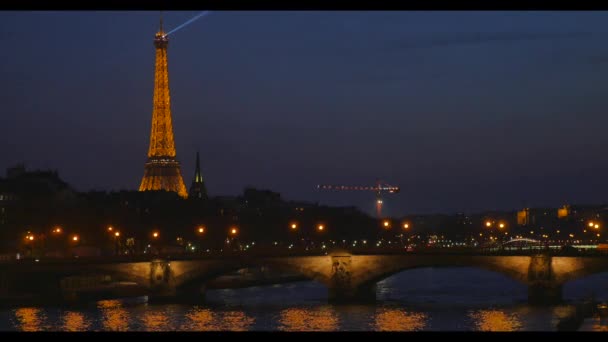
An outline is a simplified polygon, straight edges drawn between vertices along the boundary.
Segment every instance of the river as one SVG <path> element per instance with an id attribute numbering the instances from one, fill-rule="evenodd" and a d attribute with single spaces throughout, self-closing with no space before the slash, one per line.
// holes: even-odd
<path id="1" fill-rule="evenodd" d="M 17 307 L 0 310 L 0 331 L 225 331 L 476 331 L 554 331 L 558 320 L 573 311 L 573 302 L 594 295 L 599 300 L 608 300 L 608 273 L 595 275 L 566 284 L 564 288 L 565 304 L 551 307 L 536 307 L 526 304 L 527 290 L 525 286 L 499 274 L 473 268 L 423 268 L 401 272 L 377 284 L 377 304 L 355 305 L 331 305 L 326 302 L 327 291 L 320 283 L 304 282 L 239 289 L 208 290 L 205 305 L 163 304 L 147 304 L 145 297 L 120 300 L 107 300 L 69 307 Z M 585 320 L 581 330 L 608 330 L 608 322 L 596 317 Z"/>

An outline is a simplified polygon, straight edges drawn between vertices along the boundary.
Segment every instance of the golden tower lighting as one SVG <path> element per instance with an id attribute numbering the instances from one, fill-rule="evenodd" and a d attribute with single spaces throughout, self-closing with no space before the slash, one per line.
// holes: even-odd
<path id="1" fill-rule="evenodd" d="M 180 165 L 176 158 L 176 154 L 172 124 L 168 72 L 167 52 L 168 40 L 166 33 L 162 30 L 162 19 L 159 30 L 155 35 L 154 44 L 156 48 L 155 77 L 153 103 L 152 123 L 148 156 L 144 171 L 144 175 L 138 191 L 161 190 L 175 192 L 184 199 L 188 196 L 180 169 Z"/>

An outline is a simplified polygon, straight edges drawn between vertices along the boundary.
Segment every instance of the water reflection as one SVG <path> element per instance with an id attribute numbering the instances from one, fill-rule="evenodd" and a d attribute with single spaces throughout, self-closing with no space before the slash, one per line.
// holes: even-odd
<path id="1" fill-rule="evenodd" d="M 286 331 L 334 331 L 338 329 L 339 323 L 337 316 L 333 309 L 326 307 L 324 307 L 310 309 L 306 308 L 291 308 L 280 311 L 279 325 L 278 329 Z"/>
<path id="2" fill-rule="evenodd" d="M 218 330 L 217 326 L 214 322 L 213 312 L 211 310 L 195 306 L 192 310 L 185 315 L 186 320 L 187 320 L 182 329 L 182 330 L 193 331 L 213 331 Z"/>
<path id="3" fill-rule="evenodd" d="M 254 317 L 248 316 L 244 311 L 213 311 L 207 308 L 200 307 L 196 306 L 189 312 L 185 315 L 186 321 L 182 328 L 183 330 L 196 331 L 248 331 L 255 321 Z"/>
<path id="4" fill-rule="evenodd" d="M 493 309 L 489 310 L 480 310 L 469 313 L 469 317 L 473 320 L 475 330 L 484 331 L 511 331 L 520 330 L 522 326 L 520 319 L 516 314 L 508 314 L 502 311 Z"/>
<path id="5" fill-rule="evenodd" d="M 241 311 L 229 311 L 227 312 L 223 312 L 218 320 L 221 324 L 218 330 L 239 331 L 247 331 L 256 319 L 247 315 Z"/>
<path id="6" fill-rule="evenodd" d="M 46 318 L 41 309 L 37 308 L 21 308 L 15 310 L 15 316 L 18 322 L 16 328 L 23 331 L 37 331 L 44 330 L 44 325 L 43 325 L 45 318 Z"/>
<path id="7" fill-rule="evenodd" d="M 62 330 L 65 331 L 82 331 L 87 330 L 90 324 L 85 318 L 84 314 L 77 312 L 69 311 L 64 314 L 63 320 L 64 322 Z"/>
<path id="8" fill-rule="evenodd" d="M 388 309 L 384 308 L 375 313 L 375 330 L 382 331 L 411 331 L 422 330 L 426 325 L 427 315 L 423 313 L 414 313 L 396 309 Z"/>
<path id="9" fill-rule="evenodd" d="M 104 300 L 98 302 L 98 307 L 101 311 L 102 317 L 102 322 L 104 330 L 119 331 L 125 331 L 129 329 L 129 315 L 127 311 L 122 307 L 122 303 L 118 300 Z"/>
<path id="10" fill-rule="evenodd" d="M 169 312 L 165 311 L 162 312 L 158 311 L 146 311 L 142 319 L 144 325 L 145 331 L 165 331 L 170 330 L 168 326 L 168 316 Z M 152 308 L 146 308 L 149 310 Z"/>

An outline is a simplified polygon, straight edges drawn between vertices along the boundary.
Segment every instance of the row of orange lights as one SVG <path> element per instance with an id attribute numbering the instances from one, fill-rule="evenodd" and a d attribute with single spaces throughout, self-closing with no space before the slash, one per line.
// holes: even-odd
<path id="1" fill-rule="evenodd" d="M 501 229 L 506 227 L 506 224 L 503 222 L 499 222 L 498 225 L 499 228 Z M 492 221 L 486 221 L 485 224 L 486 227 L 491 227 L 493 223 Z"/>
<path id="2" fill-rule="evenodd" d="M 383 222 L 383 226 L 388 229 L 390 228 L 390 221 L 386 220 Z M 408 229 L 410 228 L 410 224 L 408 223 L 403 223 L 403 229 Z"/>
<path id="3" fill-rule="evenodd" d="M 318 231 L 323 231 L 325 228 L 326 227 L 322 224 L 318 224 L 316 228 L 317 228 Z M 292 230 L 296 230 L 298 227 L 297 223 L 292 223 L 291 222 L 290 227 Z"/>

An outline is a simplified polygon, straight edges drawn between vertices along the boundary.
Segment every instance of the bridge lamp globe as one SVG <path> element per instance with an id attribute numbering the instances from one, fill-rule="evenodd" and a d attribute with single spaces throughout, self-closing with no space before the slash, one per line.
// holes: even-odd
<path id="1" fill-rule="evenodd" d="M 404 223 L 403 226 L 404 229 L 409 229 L 410 226 L 409 223 Z"/>
<path id="2" fill-rule="evenodd" d="M 490 221 L 486 221 L 485 224 L 486 227 L 491 227 L 492 223 Z"/>
<path id="3" fill-rule="evenodd" d="M 383 226 L 388 229 L 389 227 L 390 229 L 390 222 L 387 220 L 386 219 L 383 223 Z"/>
<path id="4" fill-rule="evenodd" d="M 317 227 L 317 230 L 321 232 L 325 229 L 324 225 L 323 224 L 319 224 Z"/>
<path id="5" fill-rule="evenodd" d="M 199 234 L 205 233 L 203 232 L 205 231 L 204 226 L 203 228 L 202 226 L 197 229 L 197 230 Z"/>
<path id="6" fill-rule="evenodd" d="M 233 236 L 236 236 L 238 232 L 237 228 L 236 227 L 232 227 L 230 230 L 230 234 Z"/>
<path id="7" fill-rule="evenodd" d="M 77 242 L 79 240 L 79 236 L 78 235 L 74 235 L 72 238 L 72 241 Z"/>
<path id="8" fill-rule="evenodd" d="M 594 224 L 594 228 L 597 229 L 599 229 L 599 224 L 595 223 L 597 224 Z"/>
<path id="9" fill-rule="evenodd" d="M 108 226 L 107 230 L 108 232 L 112 232 L 113 231 L 113 227 L 112 226 Z"/>
<path id="10" fill-rule="evenodd" d="M 292 223 L 290 226 L 291 229 L 293 230 L 297 229 L 297 224 L 296 223 Z"/>
<path id="11" fill-rule="evenodd" d="M 591 220 L 588 224 L 589 227 L 593 227 L 594 226 L 594 222 L 592 221 Z"/>
<path id="12" fill-rule="evenodd" d="M 120 235 L 120 232 L 117 231 L 117 233 L 116 231 L 114 235 L 117 237 L 121 236 Z"/>
<path id="13" fill-rule="evenodd" d="M 157 232 L 153 232 L 152 236 L 154 237 L 152 238 L 158 238 L 159 237 L 159 233 Z"/>
<path id="14" fill-rule="evenodd" d="M 505 224 L 501 222 L 500 224 L 499 222 L 499 228 L 501 228 L 501 229 L 505 227 Z"/>

